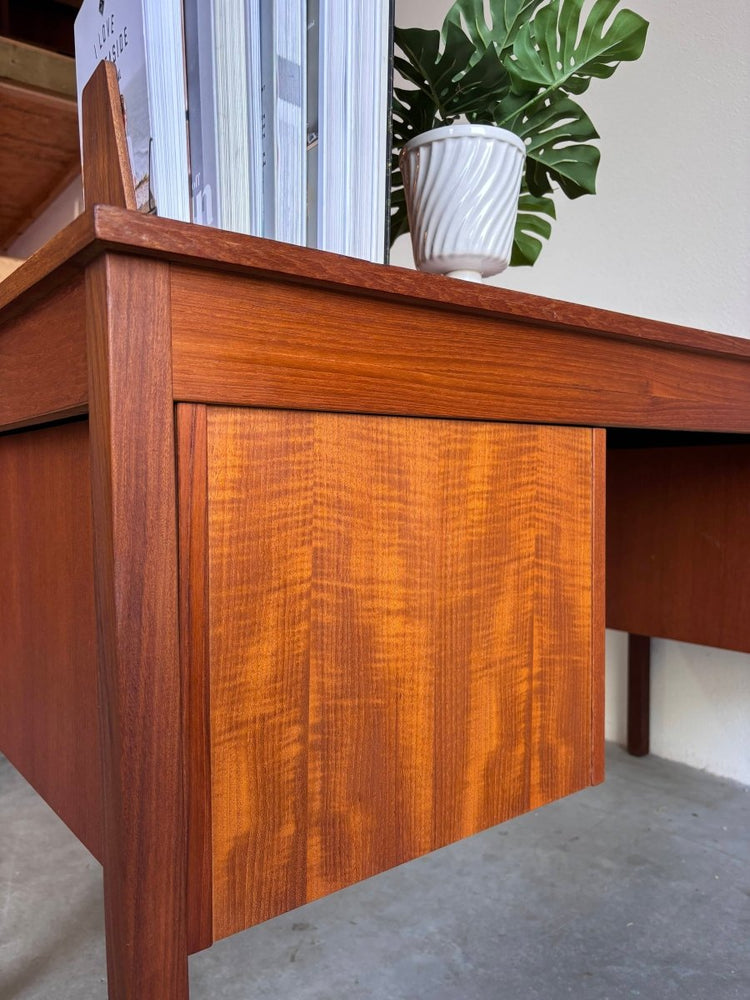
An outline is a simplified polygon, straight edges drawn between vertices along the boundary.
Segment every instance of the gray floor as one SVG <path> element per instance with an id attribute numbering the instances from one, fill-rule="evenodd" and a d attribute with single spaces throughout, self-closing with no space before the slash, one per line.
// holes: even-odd
<path id="1" fill-rule="evenodd" d="M 191 998 L 326 1000 L 555 1000 L 568 997 L 602 1000 L 641 997 L 645 1000 L 748 1000 L 750 996 L 750 789 L 654 758 L 635 760 L 610 747 L 606 783 L 227 940 L 191 959 Z M 100 868 L 6 761 L 0 758 L 0 1000 L 91 1000 L 105 997 Z"/>

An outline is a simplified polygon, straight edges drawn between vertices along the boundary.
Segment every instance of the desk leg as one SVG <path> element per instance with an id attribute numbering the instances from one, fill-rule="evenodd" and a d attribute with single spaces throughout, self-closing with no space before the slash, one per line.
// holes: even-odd
<path id="1" fill-rule="evenodd" d="M 177 561 L 173 400 L 172 396 L 168 266 L 113 255 L 101 258 L 87 273 L 87 298 L 92 496 L 99 675 L 100 731 L 103 773 L 104 837 L 103 855 L 109 1000 L 188 1000 L 185 912 L 185 826 L 183 798 L 177 615 Z"/>
<path id="2" fill-rule="evenodd" d="M 650 637 L 630 633 L 628 637 L 628 658 L 627 749 L 630 754 L 636 756 L 646 756 L 649 752 L 650 718 Z"/>

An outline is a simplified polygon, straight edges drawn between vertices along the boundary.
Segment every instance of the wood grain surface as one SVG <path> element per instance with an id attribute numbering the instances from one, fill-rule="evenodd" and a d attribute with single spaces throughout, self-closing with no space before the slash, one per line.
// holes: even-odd
<path id="1" fill-rule="evenodd" d="M 175 391 L 181 401 L 345 410 L 551 422 L 589 426 L 664 428 L 741 433 L 750 431 L 749 341 L 572 304 L 345 258 L 339 256 L 140 215 L 108 206 L 95 206 L 0 285 L 0 325 L 23 312 L 33 301 L 101 253 L 109 250 L 172 262 L 175 311 Z"/>
<path id="2" fill-rule="evenodd" d="M 83 174 L 84 199 L 87 206 L 102 203 L 130 210 L 136 210 L 136 200 L 116 68 L 113 62 L 105 59 L 100 62 L 83 90 L 82 98 Z"/>
<path id="3" fill-rule="evenodd" d="M 0 327 L 0 431 L 34 422 L 47 421 L 84 412 L 88 402 L 85 324 L 85 295 L 83 277 L 79 275 L 68 287 L 62 288 L 31 308 L 15 322 Z"/>
<path id="4" fill-rule="evenodd" d="M 601 428 L 593 430 L 592 477 L 593 488 L 592 539 L 592 566 L 593 570 L 592 599 L 591 657 L 593 665 L 605 663 L 606 589 L 606 481 L 607 459 L 607 432 Z M 592 745 L 593 749 L 592 770 L 592 785 L 605 780 L 605 676 L 603 670 L 594 669 L 592 673 Z"/>
<path id="5" fill-rule="evenodd" d="M 186 1000 L 188 994 L 185 913 L 185 816 L 183 806 L 182 712 L 178 633 L 177 560 L 174 410 L 171 391 L 168 266 L 104 256 L 87 270 L 87 332 L 90 373 L 91 478 L 94 533 L 94 574 L 97 614 L 104 801 L 104 882 L 109 1000 Z"/>
<path id="6" fill-rule="evenodd" d="M 619 449 L 609 451 L 607 541 L 607 624 L 611 627 L 646 636 L 678 639 L 718 647 L 750 652 L 750 592 L 745 584 L 750 557 L 750 444 Z"/>
<path id="7" fill-rule="evenodd" d="M 99 860 L 102 856 L 102 803 L 98 721 L 96 631 L 92 577 L 92 539 L 88 427 L 82 420 L 40 430 L 0 436 L 0 689 L 0 749 Z"/>
<path id="8" fill-rule="evenodd" d="M 0 79 L 37 91 L 42 91 L 61 97 L 65 97 L 73 103 L 76 99 L 76 80 L 74 59 L 68 56 L 6 37 L 0 37 Z"/>
<path id="9" fill-rule="evenodd" d="M 592 683 L 601 662 L 592 663 L 592 519 L 594 510 L 593 437 L 591 430 L 212 408 L 208 412 L 208 494 L 214 934 L 218 938 L 587 785 L 592 781 Z"/>
<path id="10" fill-rule="evenodd" d="M 683 349 L 750 358 L 750 344 L 748 340 L 559 300 L 509 290 L 487 284 L 470 282 L 422 273 L 409 268 L 379 265 L 326 252 L 143 215 L 101 205 L 93 209 L 92 233 L 102 248 L 141 253 L 200 268 L 293 283 L 381 299 L 407 301 L 464 313 L 472 312 L 595 334 Z"/>
<path id="11" fill-rule="evenodd" d="M 211 792 L 209 719 L 210 701 L 209 668 L 208 534 L 207 414 L 204 406 L 178 405 L 175 416 L 178 480 L 180 656 L 182 677 L 187 819 L 187 933 L 189 954 L 207 947 L 213 942 L 212 907 Z"/>
<path id="12" fill-rule="evenodd" d="M 746 361 L 665 347 L 660 341 L 634 340 L 569 328 L 564 321 L 554 328 L 535 320 L 535 301 L 529 296 L 526 317 L 512 317 L 499 313 L 479 315 L 467 307 L 474 293 L 467 291 L 465 315 L 432 302 L 416 304 L 394 295 L 386 306 L 380 299 L 319 287 L 313 288 L 174 267 L 172 281 L 175 398 L 181 400 L 272 407 L 608 426 L 633 426 L 715 430 L 750 430 L 750 386 Z M 569 313 L 585 318 L 585 309 Z"/>
<path id="13" fill-rule="evenodd" d="M 81 215 L 53 237 L 36 253 L 26 260 L 0 283 L 0 331 L 16 318 L 22 316 L 37 302 L 47 297 L 56 288 L 67 286 L 82 279 L 82 271 L 87 262 L 101 255 L 101 250 L 95 241 L 93 223 L 93 211 Z"/>
<path id="14" fill-rule="evenodd" d="M 0 79 L 0 176 L 3 180 L 0 195 L 0 251 L 4 250 L 30 223 L 39 211 L 72 180 L 80 167 L 78 121 L 75 99 L 53 95 Z"/>

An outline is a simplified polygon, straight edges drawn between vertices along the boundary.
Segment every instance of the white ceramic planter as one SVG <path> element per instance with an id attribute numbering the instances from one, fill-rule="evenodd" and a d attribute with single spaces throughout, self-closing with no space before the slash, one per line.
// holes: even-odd
<path id="1" fill-rule="evenodd" d="M 435 129 L 417 136 L 405 145 L 400 156 L 415 264 L 420 270 L 476 280 L 501 272 L 508 266 L 512 249 L 518 199 L 525 156 L 524 143 L 515 134 L 495 126 L 458 124 Z"/>

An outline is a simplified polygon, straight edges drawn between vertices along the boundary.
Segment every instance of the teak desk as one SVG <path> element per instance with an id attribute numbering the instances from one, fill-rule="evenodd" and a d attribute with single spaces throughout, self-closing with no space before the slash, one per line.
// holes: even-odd
<path id="1" fill-rule="evenodd" d="M 704 436 L 702 448 L 668 445 L 652 431 L 750 433 L 750 343 L 161 220 L 101 205 L 86 213 L 0 286 L 0 747 L 99 860 L 104 872 L 109 994 L 112 1000 L 187 1000 L 187 955 L 228 934 L 602 779 L 605 504 L 610 514 L 609 617 L 616 627 L 747 648 L 747 445 Z M 605 501 L 605 428 L 627 428 L 629 447 L 610 450 L 610 493 Z"/>

